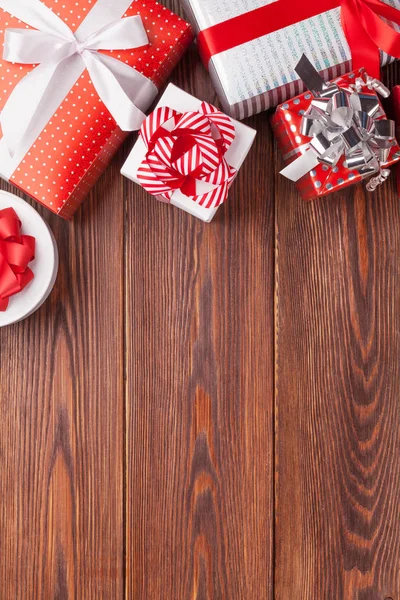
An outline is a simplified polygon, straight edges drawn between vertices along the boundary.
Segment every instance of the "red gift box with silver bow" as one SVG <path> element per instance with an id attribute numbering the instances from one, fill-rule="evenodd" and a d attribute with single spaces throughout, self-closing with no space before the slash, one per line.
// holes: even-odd
<path id="1" fill-rule="evenodd" d="M 4 38 L 4 54 L 0 64 L 0 117 L 2 136 L 0 143 L 0 175 L 54 212 L 67 219 L 71 217 L 110 161 L 114 153 L 130 131 L 139 129 L 145 117 L 145 112 L 156 97 L 158 89 L 168 76 L 192 40 L 192 30 L 185 21 L 153 0 L 134 1 L 130 0 L 82 0 L 76 1 L 38 0 L 0 0 L 0 29 Z"/>
<path id="2" fill-rule="evenodd" d="M 122 170 L 122 174 L 139 184 L 147 191 L 161 201 L 177 207 L 207 222 L 211 221 L 220 205 L 227 200 L 229 190 L 252 145 L 256 132 L 245 125 L 232 119 L 212 105 L 198 99 L 171 84 L 169 84 L 156 109 L 144 122 L 141 128 L 139 138 L 125 164 Z"/>
<path id="3" fill-rule="evenodd" d="M 371 191 L 388 177 L 389 173 L 388 167 L 400 160 L 400 148 L 395 139 L 393 122 L 387 119 L 377 93 L 387 98 L 389 91 L 377 80 L 367 76 L 363 68 L 348 74 L 326 84 L 304 56 L 298 66 L 299 74 L 305 69 L 304 83 L 308 79 L 322 87 L 319 91 L 311 90 L 279 106 L 271 121 L 274 133 L 287 165 L 282 174 L 294 181 L 303 199 L 308 200 L 323 196 L 371 177 L 366 187 Z"/>

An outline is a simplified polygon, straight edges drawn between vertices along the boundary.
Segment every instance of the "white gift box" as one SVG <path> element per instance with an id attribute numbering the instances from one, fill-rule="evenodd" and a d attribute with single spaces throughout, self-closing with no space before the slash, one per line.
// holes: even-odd
<path id="1" fill-rule="evenodd" d="M 225 155 L 226 162 L 238 171 L 242 165 L 254 141 L 256 134 L 255 130 L 239 122 L 232 119 L 235 129 L 235 139 Z M 200 109 L 202 101 L 189 94 L 172 84 L 170 84 L 167 88 L 156 108 L 163 107 L 168 107 L 182 113 L 192 111 L 196 111 Z M 183 210 L 207 223 L 211 221 L 219 208 L 207 208 L 198 204 L 178 190 L 174 192 L 171 201 L 172 205 Z M 137 175 L 140 166 L 146 157 L 147 151 L 146 146 L 140 135 L 121 171 L 122 175 L 141 185 Z"/>
<path id="2" fill-rule="evenodd" d="M 0 328 L 20 321 L 31 315 L 42 306 L 54 287 L 58 270 L 58 249 L 53 235 L 48 226 L 36 210 L 25 201 L 14 195 L 4 191 L 0 191 L 0 209 L 13 208 L 22 224 L 21 234 L 35 236 L 35 259 L 28 264 L 34 274 L 34 279 L 19 293 L 11 297 L 7 310 L 0 313 Z"/>

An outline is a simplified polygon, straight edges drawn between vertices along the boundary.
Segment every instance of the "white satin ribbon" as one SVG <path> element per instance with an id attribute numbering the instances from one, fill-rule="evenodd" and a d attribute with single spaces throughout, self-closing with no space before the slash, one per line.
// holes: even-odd
<path id="1" fill-rule="evenodd" d="M 121 129 L 125 131 L 138 130 L 146 116 L 144 112 L 157 95 L 158 89 L 149 79 L 122 61 L 103 54 L 98 50 L 122 50 L 138 48 L 148 44 L 148 38 L 140 16 L 122 18 L 132 0 L 113 0 L 112 7 L 109 0 L 98 0 L 75 33 L 53 12 L 39 0 L 0 0 L 0 7 L 35 29 L 6 29 L 3 58 L 9 62 L 38 65 L 16 85 L 8 99 L 0 117 L 3 136 L 11 158 L 21 150 L 21 146 L 30 147 L 86 68 L 97 93 Z"/>

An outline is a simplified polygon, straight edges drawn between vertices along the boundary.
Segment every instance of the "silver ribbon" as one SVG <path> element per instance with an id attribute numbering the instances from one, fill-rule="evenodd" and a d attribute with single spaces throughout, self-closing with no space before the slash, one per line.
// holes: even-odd
<path id="1" fill-rule="evenodd" d="M 40 126 L 47 123 L 86 68 L 89 72 L 92 82 L 98 94 L 122 130 L 129 131 L 139 129 L 146 116 L 143 111 L 149 106 L 157 94 L 157 88 L 149 79 L 122 61 L 103 54 L 98 50 L 122 50 L 138 48 L 149 43 L 142 21 L 139 16 L 122 18 L 130 3 L 126 0 L 113 0 L 112 5 L 101 0 L 96 3 L 75 33 L 53 12 L 39 0 L 0 0 L 0 7 L 35 29 L 6 29 L 3 59 L 10 62 L 38 65 L 18 83 L 8 98 L 0 117 L 4 139 L 11 157 L 23 147 L 27 147 L 41 132 Z"/>
<path id="2" fill-rule="evenodd" d="M 368 76 L 364 79 L 360 77 L 356 78 L 355 83 L 346 88 L 341 87 L 334 83 L 326 83 L 304 54 L 296 68 L 297 74 L 312 93 L 314 97 L 301 122 L 301 134 L 312 139 L 302 150 L 303 154 L 281 171 L 283 175 L 293 181 L 297 181 L 320 164 L 324 164 L 332 168 L 336 166 L 341 158 L 345 158 L 345 165 L 349 170 L 356 171 L 364 178 L 379 173 L 368 184 L 367 189 L 372 190 L 388 178 L 389 171 L 381 168 L 389 158 L 391 148 L 395 143 L 395 125 L 394 121 L 383 118 L 384 114 L 381 108 L 377 93 L 387 98 L 391 92 L 380 82 Z M 365 93 L 365 88 L 369 89 L 373 93 Z"/>

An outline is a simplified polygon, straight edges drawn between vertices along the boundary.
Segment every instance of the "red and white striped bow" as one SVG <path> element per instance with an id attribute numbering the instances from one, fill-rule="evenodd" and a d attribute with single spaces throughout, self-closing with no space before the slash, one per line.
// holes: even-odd
<path id="1" fill-rule="evenodd" d="M 140 133 L 147 148 L 146 157 L 139 169 L 137 176 L 142 186 L 151 194 L 163 197 L 166 202 L 170 202 L 175 191 L 179 190 L 198 204 L 207 208 L 217 207 L 227 199 L 229 186 L 236 174 L 236 170 L 227 163 L 225 155 L 235 138 L 235 128 L 230 118 L 208 103 L 203 102 L 198 112 L 180 113 L 168 107 L 159 107 L 143 123 Z"/>

